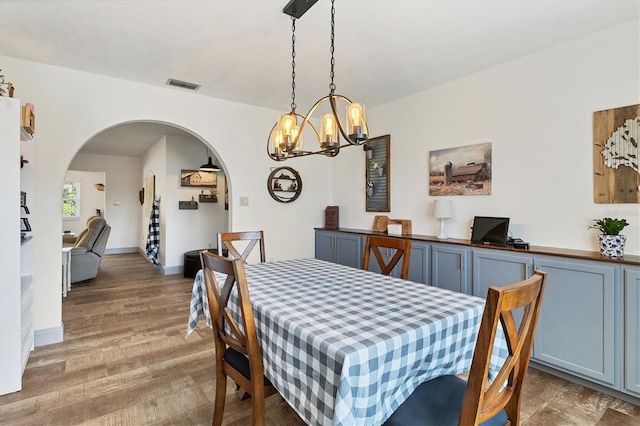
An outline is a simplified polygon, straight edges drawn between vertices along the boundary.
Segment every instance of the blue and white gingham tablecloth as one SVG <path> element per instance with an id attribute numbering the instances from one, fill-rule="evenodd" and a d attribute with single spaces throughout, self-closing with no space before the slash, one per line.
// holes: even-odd
<path id="1" fill-rule="evenodd" d="M 419 384 L 438 376 L 463 373 L 469 370 L 484 306 L 484 299 L 314 259 L 297 259 L 246 265 L 245 269 L 263 356 L 264 372 L 282 396 L 309 425 L 378 425 L 385 421 Z M 187 336 L 196 327 L 201 314 L 210 326 L 208 304 L 201 271 L 194 282 Z M 507 356 L 506 343 L 502 337 L 497 342 L 492 358 L 493 367 L 500 365 Z"/>

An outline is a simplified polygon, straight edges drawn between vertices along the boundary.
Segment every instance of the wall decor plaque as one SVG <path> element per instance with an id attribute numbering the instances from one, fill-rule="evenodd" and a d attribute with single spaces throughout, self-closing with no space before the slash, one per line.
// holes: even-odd
<path id="1" fill-rule="evenodd" d="M 594 112 L 593 119 L 593 153 L 594 175 L 594 203 L 640 203 L 640 173 L 638 165 L 638 146 L 640 135 L 640 104 Z"/>
<path id="2" fill-rule="evenodd" d="M 287 203 L 293 202 L 300 196 L 302 188 L 302 181 L 299 173 L 292 168 L 284 166 L 286 167 L 273 168 L 267 180 L 267 189 L 271 197 L 278 202 Z"/>
<path id="3" fill-rule="evenodd" d="M 366 177 L 365 178 L 366 208 L 367 212 L 390 212 L 390 135 L 385 135 L 379 137 L 371 138 L 364 144 Z"/>

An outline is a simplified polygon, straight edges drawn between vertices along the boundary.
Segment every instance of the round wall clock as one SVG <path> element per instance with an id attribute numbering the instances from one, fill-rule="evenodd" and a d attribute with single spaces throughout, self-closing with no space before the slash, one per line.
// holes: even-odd
<path id="1" fill-rule="evenodd" d="M 284 166 L 276 168 L 271 172 L 267 180 L 267 188 L 271 197 L 278 202 L 287 203 L 295 201 L 300 195 L 302 188 L 302 181 L 299 173 L 292 168 Z"/>

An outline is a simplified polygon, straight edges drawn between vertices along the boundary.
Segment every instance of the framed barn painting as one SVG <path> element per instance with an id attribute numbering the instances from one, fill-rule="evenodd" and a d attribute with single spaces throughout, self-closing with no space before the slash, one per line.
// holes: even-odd
<path id="1" fill-rule="evenodd" d="M 488 142 L 473 145 L 430 151 L 429 156 L 429 196 L 476 195 L 491 195 L 492 151 L 492 144 Z"/>
<path id="2" fill-rule="evenodd" d="M 215 172 L 195 170 L 181 170 L 181 186 L 186 187 L 213 188 L 217 188 L 217 176 Z"/>
<path id="3" fill-rule="evenodd" d="M 640 173 L 638 165 L 638 146 L 640 135 L 640 104 L 595 112 L 593 118 L 594 199 L 594 203 L 640 203 Z"/>

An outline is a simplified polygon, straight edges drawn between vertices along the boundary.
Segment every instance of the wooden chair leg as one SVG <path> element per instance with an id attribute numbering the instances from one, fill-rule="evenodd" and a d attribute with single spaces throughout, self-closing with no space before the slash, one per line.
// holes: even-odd
<path id="1" fill-rule="evenodd" d="M 221 426 L 222 424 L 224 410 L 226 397 L 227 378 L 226 374 L 218 374 L 216 378 L 216 384 L 215 397 L 213 418 L 212 422 L 212 426 Z"/>
<path id="2" fill-rule="evenodd" d="M 252 426 L 263 426 L 265 423 L 265 398 L 252 398 Z"/>

